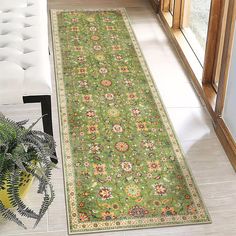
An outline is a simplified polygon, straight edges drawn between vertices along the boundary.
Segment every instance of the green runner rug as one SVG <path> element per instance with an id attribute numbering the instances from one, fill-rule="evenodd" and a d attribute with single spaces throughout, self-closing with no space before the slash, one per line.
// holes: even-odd
<path id="1" fill-rule="evenodd" d="M 58 99 L 60 111 L 64 171 L 66 191 L 69 233 L 79 233 L 166 226 L 205 223 L 210 221 L 208 215 L 194 183 L 172 128 L 159 97 L 129 23 L 124 9 L 114 9 L 110 10 L 51 10 L 57 83 Z"/>

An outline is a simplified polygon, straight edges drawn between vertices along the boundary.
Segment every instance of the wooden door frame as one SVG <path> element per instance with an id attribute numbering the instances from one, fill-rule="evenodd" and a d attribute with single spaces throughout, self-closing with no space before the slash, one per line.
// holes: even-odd
<path id="1" fill-rule="evenodd" d="M 236 40 L 234 37 L 235 32 L 236 16 L 236 1 L 230 1 L 228 5 L 228 12 L 225 30 L 225 37 L 223 46 L 222 61 L 221 59 L 220 69 L 219 82 L 218 91 L 215 110 L 216 115 L 215 128 L 217 134 L 234 168 L 236 171 L 236 143 L 227 126 L 224 121 L 223 116 L 222 117 L 224 106 L 226 93 L 227 91 L 227 85 L 228 81 L 231 62 L 233 45 Z"/>
<path id="2" fill-rule="evenodd" d="M 230 60 L 230 55 L 232 48 L 233 38 L 232 34 L 233 24 L 232 22 L 236 13 L 236 1 L 228 0 L 212 0 L 211 5 L 206 48 L 205 54 L 204 69 L 203 69 L 187 41 L 180 28 L 183 23 L 183 5 L 185 0 L 176 0 L 177 4 L 182 8 L 175 6 L 175 10 L 173 16 L 169 13 L 169 0 L 161 0 L 159 14 L 162 24 L 181 58 L 183 63 L 189 74 L 195 88 L 202 99 L 205 103 L 208 110 L 212 118 L 213 124 L 217 134 L 233 166 L 236 171 L 236 145 L 234 140 L 222 118 L 222 114 L 224 103 L 227 83 Z M 213 81 L 219 80 L 218 88 L 214 87 Z M 203 75 L 198 71 L 203 70 Z"/>

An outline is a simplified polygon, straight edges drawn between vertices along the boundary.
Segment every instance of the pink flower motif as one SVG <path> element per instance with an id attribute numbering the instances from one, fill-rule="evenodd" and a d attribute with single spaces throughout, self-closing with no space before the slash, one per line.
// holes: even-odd
<path id="1" fill-rule="evenodd" d="M 140 110 L 135 108 L 136 109 L 132 109 L 132 113 L 134 116 L 138 116 L 141 112 Z"/>
<path id="2" fill-rule="evenodd" d="M 78 22 L 78 18 L 72 18 L 72 20 L 70 21 L 74 22 Z"/>
<path id="3" fill-rule="evenodd" d="M 162 195 L 166 193 L 167 189 L 165 188 L 166 187 L 161 184 L 156 184 L 154 185 L 153 186 L 153 187 L 155 191 L 155 195 Z"/>
<path id="4" fill-rule="evenodd" d="M 95 115 L 95 111 L 91 110 L 90 110 L 86 112 L 86 115 L 89 117 L 94 117 Z"/>
<path id="5" fill-rule="evenodd" d="M 85 167 L 89 167 L 90 165 L 90 163 L 89 162 L 85 162 L 84 165 Z"/>
<path id="6" fill-rule="evenodd" d="M 118 60 L 122 60 L 123 59 L 122 55 L 117 55 L 114 57 Z"/>

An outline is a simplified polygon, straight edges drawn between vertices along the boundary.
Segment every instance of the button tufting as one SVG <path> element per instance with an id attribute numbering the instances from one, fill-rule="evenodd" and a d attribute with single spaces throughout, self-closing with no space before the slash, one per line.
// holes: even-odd
<path id="1" fill-rule="evenodd" d="M 26 54 L 33 52 L 33 50 L 25 48 L 24 50 L 23 48 L 23 53 Z"/>
<path id="2" fill-rule="evenodd" d="M 48 25 L 48 19 L 43 18 L 47 12 L 47 0 L 0 0 L 0 78 L 0 84 L 5 86 L 4 89 L 0 89 L 0 104 L 11 104 L 22 103 L 22 96 L 47 95 L 51 95 L 51 82 L 50 65 L 48 51 L 48 36 L 46 32 Z"/>
<path id="3" fill-rule="evenodd" d="M 5 48 L 8 44 L 6 42 L 5 44 L 1 44 L 0 47 L 1 48 Z"/>
<path id="4" fill-rule="evenodd" d="M 3 30 L 0 34 L 1 35 L 6 35 L 10 33 L 10 31 Z"/>
<path id="5" fill-rule="evenodd" d="M 11 12 L 11 10 L 10 9 L 6 9 L 1 12 L 6 13 Z"/>
<path id="6" fill-rule="evenodd" d="M 32 38 L 32 37 L 27 35 L 23 35 L 22 38 L 23 40 L 27 40 Z"/>
<path id="7" fill-rule="evenodd" d="M 32 25 L 25 23 L 24 26 L 25 28 L 29 27 L 33 26 Z"/>
<path id="8" fill-rule="evenodd" d="M 27 13 L 26 12 L 25 17 L 31 17 L 35 15 L 31 14 Z"/>

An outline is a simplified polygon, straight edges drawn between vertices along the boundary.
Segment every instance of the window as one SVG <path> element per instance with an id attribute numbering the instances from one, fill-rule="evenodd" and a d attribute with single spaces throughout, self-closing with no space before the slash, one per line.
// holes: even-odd
<path id="1" fill-rule="evenodd" d="M 204 61 L 205 48 L 206 44 L 208 25 L 211 0 L 185 0 L 187 1 L 182 1 L 183 7 L 182 22 L 181 29 L 185 36 L 188 42 L 202 65 L 203 65 Z"/>
<path id="2" fill-rule="evenodd" d="M 205 102 L 207 108 L 213 119 L 215 129 L 236 171 L 236 145 L 235 140 L 229 130 L 229 124 L 225 123 L 224 117 L 227 110 L 227 99 L 226 94 L 233 85 L 228 82 L 230 71 L 230 62 L 232 55 L 233 42 L 235 42 L 234 33 L 236 26 L 236 1 L 232 0 L 177 0 L 173 1 L 169 0 L 160 0 L 160 18 L 188 71 L 191 79 L 201 97 Z M 232 107 L 235 103 L 232 97 Z"/>

